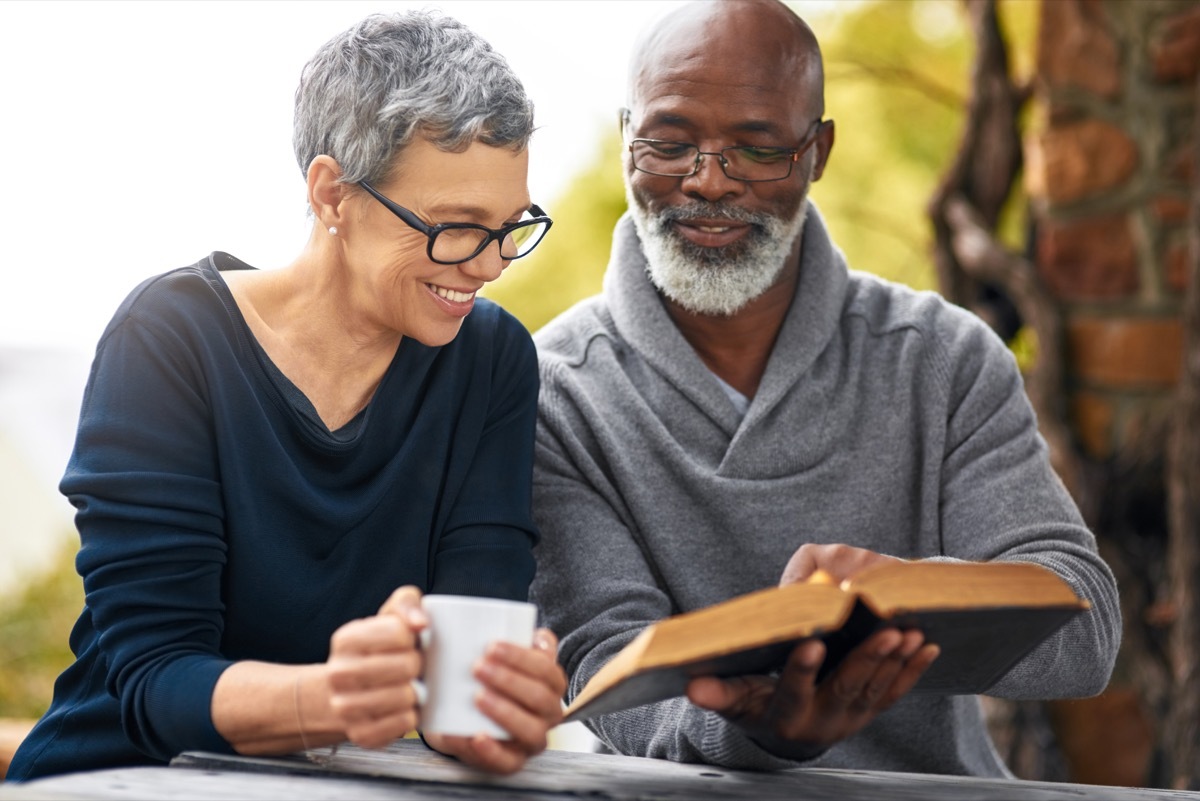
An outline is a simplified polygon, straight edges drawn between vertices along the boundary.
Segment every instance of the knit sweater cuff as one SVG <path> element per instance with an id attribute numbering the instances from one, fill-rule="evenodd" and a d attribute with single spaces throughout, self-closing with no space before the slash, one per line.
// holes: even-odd
<path id="1" fill-rule="evenodd" d="M 826 749 L 814 749 L 812 755 L 806 760 L 796 760 L 786 759 L 775 755 L 765 749 L 741 730 L 715 713 L 707 713 L 705 717 L 705 724 L 702 745 L 702 750 L 712 763 L 740 769 L 770 771 L 792 769 L 805 766 L 822 755 Z"/>

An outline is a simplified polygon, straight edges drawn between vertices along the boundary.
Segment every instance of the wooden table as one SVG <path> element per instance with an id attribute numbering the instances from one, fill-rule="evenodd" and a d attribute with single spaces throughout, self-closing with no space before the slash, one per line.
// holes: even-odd
<path id="1" fill-rule="evenodd" d="M 0 799 L 156 799 L 288 799 L 292 801 L 323 799 L 400 799 L 406 801 L 658 801 L 721 801 L 727 799 L 839 801 L 936 801 L 940 799 L 994 801 L 1200 801 L 1200 794 L 1174 791 L 866 771 L 807 769 L 768 773 L 737 771 L 630 757 L 550 750 L 530 762 L 526 769 L 511 777 L 495 777 L 477 772 L 427 750 L 419 741 L 399 741 L 384 752 L 344 747 L 331 757 L 327 748 L 289 757 L 255 758 L 188 752 L 175 759 L 169 767 L 124 768 L 65 775 L 21 784 L 0 784 Z"/>

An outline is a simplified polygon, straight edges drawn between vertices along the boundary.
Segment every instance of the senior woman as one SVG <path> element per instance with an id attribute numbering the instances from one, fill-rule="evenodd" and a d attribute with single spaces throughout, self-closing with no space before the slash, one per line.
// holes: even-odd
<path id="1" fill-rule="evenodd" d="M 526 180 L 533 107 L 505 61 L 477 36 L 453 19 L 422 12 L 369 18 L 325 44 L 304 69 L 296 95 L 294 145 L 315 223 L 306 246 L 288 266 L 260 272 L 224 252 L 143 282 L 123 303 L 100 339 L 86 392 L 77 439 L 61 488 L 76 507 L 86 605 L 70 637 L 76 660 L 57 680 L 52 705 L 16 754 L 9 779 L 168 760 L 185 749 L 274 755 L 342 741 L 380 747 L 421 726 L 412 680 L 422 669 L 416 634 L 427 622 L 418 606 L 422 591 L 524 598 L 533 573 L 530 475 L 538 382 L 533 342 L 520 323 L 476 293 L 536 245 L 551 223 L 530 200 Z M 430 746 L 481 768 L 510 773 L 546 746 L 547 731 L 559 722 L 564 681 L 552 633 L 540 629 L 532 648 L 496 647 L 478 667 L 481 709 L 511 734 L 509 739 L 428 736 Z M 254 206 L 244 192 L 231 198 L 230 208 Z"/>

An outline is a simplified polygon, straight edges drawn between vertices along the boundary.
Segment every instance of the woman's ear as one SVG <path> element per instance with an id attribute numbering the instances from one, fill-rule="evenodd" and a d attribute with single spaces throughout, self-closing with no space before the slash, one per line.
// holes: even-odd
<path id="1" fill-rule="evenodd" d="M 346 186 L 338 180 L 341 176 L 340 165 L 329 155 L 318 155 L 310 164 L 307 175 L 308 200 L 315 216 L 325 228 L 336 227 L 343 225 L 345 211 L 343 203 L 346 193 Z"/>

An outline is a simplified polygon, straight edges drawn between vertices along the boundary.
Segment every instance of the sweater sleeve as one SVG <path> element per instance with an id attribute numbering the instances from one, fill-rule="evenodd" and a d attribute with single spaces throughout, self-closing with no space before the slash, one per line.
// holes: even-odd
<path id="1" fill-rule="evenodd" d="M 569 677 L 567 702 L 577 696 L 589 679 L 649 623 L 677 612 L 639 546 L 637 532 L 599 456 L 597 449 L 588 447 L 589 421 L 575 405 L 587 402 L 561 391 L 554 378 L 555 366 L 551 362 L 543 368 L 534 475 L 534 509 L 543 537 L 536 550 L 538 569 L 531 593 L 551 629 L 560 635 L 560 658 Z M 780 769 L 800 765 L 768 753 L 722 717 L 678 698 L 596 717 L 584 723 L 595 735 L 619 753 L 748 769 Z M 573 536 L 588 536 L 586 549 L 571 541 Z"/>
<path id="2" fill-rule="evenodd" d="M 486 346 L 495 355 L 486 368 L 486 412 L 476 450 L 465 465 L 456 500 L 438 542 L 430 592 L 498 597 L 526 601 L 534 572 L 533 546 L 538 538 L 531 511 L 533 446 L 539 384 L 536 351 L 528 332 L 508 313 L 495 309 L 497 323 Z"/>
<path id="3" fill-rule="evenodd" d="M 1056 572 L 1092 607 L 1086 614 L 1080 614 L 1016 665 L 989 690 L 990 695 L 1021 699 L 1041 699 L 1092 695 L 1101 692 L 1108 682 L 1120 644 L 1121 618 L 1115 578 L 1098 553 L 1096 541 L 1052 466 L 1012 354 L 991 330 L 972 317 L 967 324 L 943 329 L 939 341 L 946 345 L 936 366 L 947 389 L 945 447 L 940 484 L 940 532 L 944 557 L 978 561 L 1031 561 Z"/>
<path id="4" fill-rule="evenodd" d="M 221 494 L 217 480 L 210 414 L 197 365 L 179 333 L 164 327 L 155 331 L 129 316 L 113 324 L 100 344 L 84 398 L 75 448 L 60 487 L 74 505 L 82 545 L 76 562 L 84 582 L 87 609 L 98 635 L 108 690 L 119 702 L 124 733 L 139 750 L 163 762 L 187 748 L 230 752 L 230 747 L 212 725 L 210 706 L 214 684 L 229 662 L 218 653 L 222 632 L 221 578 L 226 555 Z"/>

